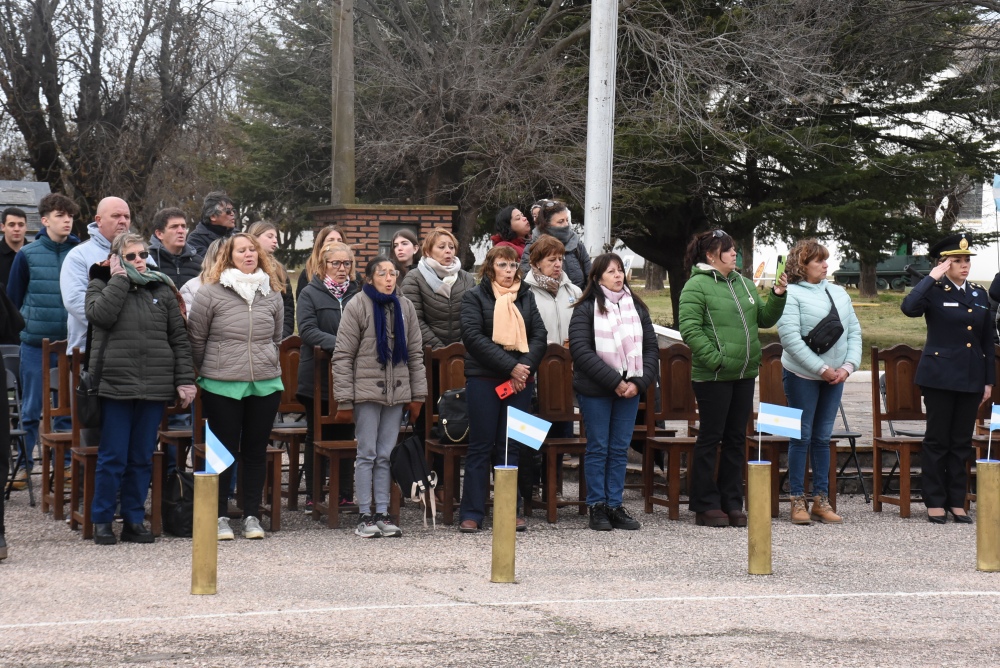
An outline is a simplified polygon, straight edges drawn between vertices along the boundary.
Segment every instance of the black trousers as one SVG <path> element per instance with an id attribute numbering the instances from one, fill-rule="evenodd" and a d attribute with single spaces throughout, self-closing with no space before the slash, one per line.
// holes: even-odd
<path id="1" fill-rule="evenodd" d="M 921 452 L 921 485 L 924 502 L 928 508 L 959 508 L 964 506 L 967 483 L 966 464 L 973 454 L 972 439 L 977 412 L 982 396 L 982 392 L 970 393 L 950 391 L 921 386 L 926 410 L 926 429 Z"/>
<path id="2" fill-rule="evenodd" d="M 281 397 L 281 391 L 264 396 L 250 396 L 237 400 L 207 391 L 202 392 L 203 413 L 213 434 L 224 444 L 239 465 L 242 477 L 242 507 L 243 517 L 260 517 L 259 511 L 266 474 L 266 449 Z M 228 516 L 228 496 L 233 468 L 229 467 L 219 475 L 219 517 Z"/>
<path id="3" fill-rule="evenodd" d="M 745 449 L 746 427 L 752 411 L 755 382 L 753 378 L 734 381 L 692 382 L 699 410 L 699 433 L 695 446 L 691 470 L 689 510 L 696 512 L 741 510 L 743 506 L 743 471 L 745 463 Z"/>
<path id="4" fill-rule="evenodd" d="M 0 536 L 5 535 L 4 512 L 6 486 L 8 482 L 11 447 L 10 428 L 11 428 L 9 403 L 7 399 L 8 391 L 6 383 L 6 375 L 0 368 L 0 388 L 2 388 L 0 405 Z"/>
<path id="5" fill-rule="evenodd" d="M 295 396 L 307 409 L 305 416 L 307 425 L 305 437 L 303 442 L 304 460 L 304 473 L 307 499 L 314 499 L 312 486 L 313 482 L 314 442 L 314 421 L 313 398 L 300 395 Z M 330 424 L 323 427 L 320 441 L 335 440 L 354 440 L 354 424 Z M 339 486 L 341 497 L 349 501 L 353 501 L 354 466 L 352 460 L 349 464 L 340 466 Z M 316 498 L 323 501 L 322 489 Z M 323 476 L 326 477 L 328 467 L 324 466 Z"/>

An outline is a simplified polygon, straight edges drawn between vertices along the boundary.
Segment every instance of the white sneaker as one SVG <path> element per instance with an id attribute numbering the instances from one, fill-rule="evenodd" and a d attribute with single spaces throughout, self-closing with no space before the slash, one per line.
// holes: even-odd
<path id="1" fill-rule="evenodd" d="M 234 534 L 230 526 L 228 517 L 218 517 L 218 532 L 217 537 L 219 541 L 230 540 L 234 540 Z"/>
<path id="2" fill-rule="evenodd" d="M 244 538 L 251 539 L 263 539 L 265 535 L 264 531 L 256 517 L 250 516 L 243 519 L 243 532 Z"/>
<path id="3" fill-rule="evenodd" d="M 402 537 L 402 530 L 394 523 L 391 516 L 387 513 L 381 513 L 374 516 L 375 523 L 381 533 L 382 537 Z"/>

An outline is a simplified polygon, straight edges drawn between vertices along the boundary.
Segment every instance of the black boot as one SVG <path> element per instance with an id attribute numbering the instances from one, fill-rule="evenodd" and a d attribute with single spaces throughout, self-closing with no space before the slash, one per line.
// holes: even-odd
<path id="1" fill-rule="evenodd" d="M 633 518 L 623 506 L 608 510 L 608 518 L 613 528 L 627 530 L 638 530 L 641 526 L 639 522 Z"/>
<path id="2" fill-rule="evenodd" d="M 124 522 L 121 534 L 121 542 L 144 543 L 154 543 L 154 537 L 143 523 L 134 523 Z"/>
<path id="3" fill-rule="evenodd" d="M 100 545 L 114 545 L 117 543 L 117 539 L 112 529 L 112 523 L 94 523 L 94 543 Z"/>
<path id="4" fill-rule="evenodd" d="M 590 519 L 589 523 L 590 529 L 597 531 L 611 531 L 613 528 L 608 516 L 608 510 L 606 504 L 600 503 L 590 506 Z"/>

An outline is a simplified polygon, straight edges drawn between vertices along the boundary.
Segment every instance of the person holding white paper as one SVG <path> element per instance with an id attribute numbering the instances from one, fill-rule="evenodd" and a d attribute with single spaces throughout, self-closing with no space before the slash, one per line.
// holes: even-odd
<path id="1" fill-rule="evenodd" d="M 616 529 L 637 530 L 641 526 L 622 505 L 628 453 L 641 396 L 656 380 L 659 368 L 658 347 L 648 308 L 640 298 L 631 291 L 625 277 L 624 264 L 618 254 L 608 253 L 595 258 L 582 295 L 576 305 L 569 326 L 570 351 L 574 362 L 573 384 L 585 422 L 587 441 L 584 469 L 591 529 L 599 531 Z"/>

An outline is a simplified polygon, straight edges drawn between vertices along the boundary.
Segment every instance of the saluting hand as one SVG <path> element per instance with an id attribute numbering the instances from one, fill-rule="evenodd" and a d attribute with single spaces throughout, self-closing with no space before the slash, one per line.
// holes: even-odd
<path id="1" fill-rule="evenodd" d="M 929 272 L 929 276 L 933 278 L 935 281 L 941 279 L 947 272 L 953 261 L 953 257 L 947 257 L 946 259 L 938 264 Z"/>

